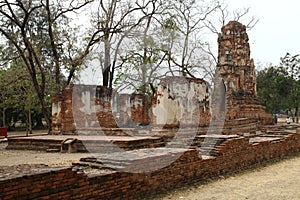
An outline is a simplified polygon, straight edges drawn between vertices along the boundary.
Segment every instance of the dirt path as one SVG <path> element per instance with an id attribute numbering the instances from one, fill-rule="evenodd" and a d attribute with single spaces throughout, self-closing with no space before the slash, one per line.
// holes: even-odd
<path id="1" fill-rule="evenodd" d="M 162 200 L 175 200 L 179 199 L 196 200 L 241 200 L 245 199 L 256 200 L 300 200 L 300 154 L 299 156 L 281 161 L 255 170 L 249 171 L 219 180 L 214 181 L 208 184 L 196 185 L 179 190 L 173 191 L 161 198 L 155 198 Z"/>
<path id="2" fill-rule="evenodd" d="M 71 166 L 73 161 L 79 161 L 80 158 L 90 156 L 90 154 L 88 153 L 76 153 L 72 154 L 64 153 L 48 153 L 36 151 L 32 151 L 10 150 L 5 150 L 7 143 L 2 142 L 1 144 L 0 142 L 0 166 L 9 166 L 23 164 L 45 164 L 51 166 Z"/>

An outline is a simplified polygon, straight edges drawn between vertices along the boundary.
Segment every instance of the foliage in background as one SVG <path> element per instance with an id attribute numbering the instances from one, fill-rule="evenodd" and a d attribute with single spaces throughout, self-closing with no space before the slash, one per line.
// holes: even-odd
<path id="1" fill-rule="evenodd" d="M 298 112 L 299 114 L 300 100 L 300 54 L 292 55 L 288 53 L 283 57 L 281 59 L 280 68 L 284 73 L 285 71 L 285 77 L 289 82 L 289 86 L 288 91 L 289 89 L 289 95 L 287 96 L 288 102 L 288 108 L 292 115 L 296 117 L 297 122 L 299 122 L 299 117 Z M 294 112 L 292 114 L 292 110 L 293 108 Z"/>
<path id="2" fill-rule="evenodd" d="M 296 118 L 298 122 L 299 115 L 298 117 L 300 102 L 300 56 L 298 55 L 293 56 L 288 53 L 282 58 L 279 66 L 270 66 L 258 72 L 257 77 L 257 90 L 260 102 L 265 105 L 268 111 L 275 114 L 283 111 L 287 113 Z"/>
<path id="3" fill-rule="evenodd" d="M 27 72 L 25 68 L 20 64 L 16 64 L 5 70 L 0 70 L 0 110 L 2 111 L 0 117 L 2 125 L 8 125 L 13 128 L 15 127 L 17 122 L 22 125 L 23 123 L 23 128 L 27 127 L 30 133 L 34 127 L 43 128 L 43 114 L 42 109 L 40 105 L 30 77 Z M 47 88 L 47 93 L 45 99 L 48 105 L 52 105 L 51 104 L 51 92 L 54 88 L 55 84 L 53 81 L 52 85 Z M 47 76 L 50 83 L 51 79 L 49 73 Z M 50 112 L 50 106 L 48 108 Z"/>
<path id="4" fill-rule="evenodd" d="M 1 49 L 2 59 L 5 62 L 0 66 L 6 68 L 12 68 L 15 63 L 25 69 L 29 77 L 42 110 L 47 125 L 51 130 L 51 113 L 49 110 L 49 102 L 47 101 L 49 88 L 54 88 L 53 93 L 59 93 L 64 85 L 69 83 L 74 76 L 76 71 L 81 66 L 84 57 L 88 54 L 89 44 L 78 46 L 76 28 L 71 27 L 71 18 L 66 15 L 78 11 L 92 1 L 63 1 L 38 0 L 22 1 L 21 0 L 9 1 L 5 0 L 0 2 L 0 30 L 1 38 L 6 45 Z M 67 77 L 67 83 L 62 75 L 63 71 Z M 54 81 L 55 85 L 51 85 Z"/>

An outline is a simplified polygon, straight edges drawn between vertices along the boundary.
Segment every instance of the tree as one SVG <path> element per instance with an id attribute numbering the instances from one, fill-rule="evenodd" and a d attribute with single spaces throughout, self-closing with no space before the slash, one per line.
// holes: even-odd
<path id="1" fill-rule="evenodd" d="M 93 1 L 71 1 L 63 2 L 59 1 L 52 3 L 48 0 L 33 0 L 27 1 L 17 0 L 11 1 L 5 0 L 0 2 L 0 33 L 6 40 L 8 48 L 6 52 L 17 52 L 6 56 L 10 60 L 14 60 L 14 58 L 21 60 L 29 74 L 39 101 L 47 124 L 50 130 L 51 126 L 50 113 L 46 98 L 46 94 L 48 82 L 46 74 L 51 74 L 50 78 L 55 80 L 55 88 L 54 93 L 60 92 L 62 87 L 71 80 L 84 58 L 88 53 L 91 45 L 87 42 L 83 48 L 79 49 L 74 43 L 70 43 L 72 35 L 76 35 L 76 32 L 71 32 L 72 28 L 68 26 L 70 20 L 67 14 L 79 10 Z M 63 82 L 62 70 L 65 68 L 68 75 L 68 82 Z M 75 55 L 70 52 L 77 52 Z M 7 63 L 9 68 L 10 62 Z M 66 27 L 69 27 L 67 32 Z"/>
<path id="2" fill-rule="evenodd" d="M 286 53 L 286 55 L 279 60 L 281 60 L 280 67 L 283 72 L 285 72 L 284 74 L 289 83 L 289 85 L 285 85 L 285 89 L 289 91 L 289 95 L 287 96 L 286 96 L 288 100 L 288 106 L 289 110 L 294 109 L 294 111 L 293 115 L 295 116 L 297 123 L 299 123 L 299 117 L 298 112 L 299 114 L 300 100 L 300 54 L 292 55 L 290 53 Z"/>
<path id="3" fill-rule="evenodd" d="M 132 86 L 135 92 L 146 94 L 151 96 L 155 89 L 155 83 L 163 76 L 168 74 L 175 75 L 180 74 L 180 75 L 193 77 L 201 75 L 198 73 L 201 67 L 205 66 L 209 60 L 207 54 L 202 51 L 203 42 L 199 39 L 201 35 L 202 22 L 213 12 L 218 4 L 203 4 L 193 1 L 157 1 L 146 9 L 142 9 L 144 19 L 137 28 L 133 30 L 137 33 L 132 37 L 127 39 L 128 46 L 124 48 L 132 50 L 123 52 L 121 59 L 122 61 L 118 68 L 117 78 L 115 83 L 122 87 Z"/>
<path id="4" fill-rule="evenodd" d="M 299 70 L 299 63 L 298 56 L 292 56 L 288 53 L 285 57 L 281 58 L 281 62 L 280 66 L 276 67 L 271 66 L 262 70 L 257 73 L 257 91 L 259 99 L 262 104 L 266 106 L 268 112 L 277 113 L 280 111 L 287 111 L 291 112 L 294 110 L 293 114 L 298 122 L 299 102 L 300 93 Z"/>
<path id="5" fill-rule="evenodd" d="M 193 77 L 200 77 L 212 81 L 214 77 L 215 66 L 217 63 L 217 58 L 211 50 L 209 44 L 203 36 L 206 32 L 205 28 L 207 28 L 211 18 L 218 16 L 217 11 L 227 12 L 226 8 L 223 9 L 217 1 L 205 2 L 200 2 L 192 1 L 171 1 L 157 2 L 151 6 L 142 10 L 145 18 L 137 27 L 132 30 L 136 32 L 133 37 L 126 37 L 126 45 L 122 46 L 123 52 L 120 52 L 121 60 L 117 68 L 117 77 L 114 83 L 122 88 L 129 86 L 137 92 L 151 94 L 155 84 L 160 77 L 171 74 L 172 76 L 179 75 Z M 237 19 L 241 18 L 249 12 L 247 9 L 244 13 L 236 12 Z M 129 51 L 125 50 L 132 49 Z"/>
<path id="6" fill-rule="evenodd" d="M 38 126 L 42 117 L 36 117 L 41 115 L 42 111 L 32 84 L 31 79 L 25 68 L 21 63 L 18 64 L 12 63 L 10 68 L 6 69 L 0 71 L 0 88 L 1 92 L 0 99 L 0 107 L 2 111 L 2 117 L 3 124 L 10 126 L 14 126 L 17 121 L 21 121 L 26 123 L 27 131 L 31 133 L 35 122 Z M 50 105 L 50 95 L 46 95 L 46 100 Z M 51 88 L 47 88 L 48 94 L 50 94 Z M 51 85 L 55 85 L 54 83 Z M 35 116 L 35 118 L 32 117 Z"/>
<path id="7" fill-rule="evenodd" d="M 162 13 L 163 8 L 161 2 L 151 2 L 153 3 L 151 7 L 142 11 L 144 17 L 139 26 L 134 29 L 135 35 L 132 37 L 126 39 L 130 39 L 129 42 L 124 42 L 127 46 L 129 50 L 120 54 L 121 61 L 117 70 L 117 77 L 114 83 L 117 87 L 118 85 L 120 89 L 132 89 L 136 93 L 144 94 L 151 98 L 155 91 L 154 84 L 159 78 L 164 76 L 159 73 L 163 73 L 163 69 L 162 65 L 166 59 L 168 53 L 161 44 L 161 37 L 162 31 L 157 27 L 161 25 L 158 22 L 159 15 Z"/>
<path id="8" fill-rule="evenodd" d="M 262 104 L 266 106 L 267 111 L 273 113 L 277 113 L 282 110 L 286 110 L 288 106 L 287 99 L 285 97 L 289 96 L 289 92 L 288 88 L 290 83 L 286 77 L 285 78 L 284 72 L 280 68 L 272 66 L 271 66 L 257 72 L 257 92 L 259 99 Z"/>
<path id="9" fill-rule="evenodd" d="M 168 41 L 172 44 L 169 50 L 170 55 L 169 57 L 173 66 L 171 67 L 173 71 L 176 66 L 178 68 L 182 76 L 186 76 L 195 77 L 195 75 L 202 67 L 208 65 L 209 59 L 203 49 L 206 43 L 202 38 L 202 33 L 205 33 L 204 28 L 205 22 L 208 18 L 208 16 L 212 15 L 220 5 L 217 1 L 207 2 L 198 1 L 190 0 L 188 1 L 170 1 L 170 2 L 167 20 L 172 21 L 172 29 L 168 29 L 176 33 L 176 38 L 172 36 L 172 40 Z M 170 35 L 174 36 L 175 34 L 173 33 Z"/>
<path id="10" fill-rule="evenodd" d="M 159 0 L 151 0 L 147 1 L 143 0 L 133 2 L 133 1 L 124 2 L 118 0 L 108 1 L 99 1 L 98 9 L 93 15 L 94 20 L 92 22 L 93 27 L 97 27 L 92 31 L 91 40 L 90 44 L 93 46 L 98 44 L 98 48 L 94 51 L 101 51 L 97 53 L 100 63 L 102 70 L 103 85 L 112 89 L 115 70 L 117 67 L 117 63 L 120 49 L 123 41 L 131 34 L 133 29 L 138 26 L 145 17 L 146 16 L 141 15 L 141 11 L 147 8 Z"/>

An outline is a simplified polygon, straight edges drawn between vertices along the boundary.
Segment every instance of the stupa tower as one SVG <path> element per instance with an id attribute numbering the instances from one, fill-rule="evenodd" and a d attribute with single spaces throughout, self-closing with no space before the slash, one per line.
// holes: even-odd
<path id="1" fill-rule="evenodd" d="M 221 32 L 218 37 L 218 43 L 219 47 L 218 54 L 218 61 L 217 70 L 220 75 L 223 79 L 226 89 L 226 93 L 243 93 L 248 95 L 252 95 L 256 96 L 256 76 L 254 64 L 253 59 L 250 58 L 250 46 L 248 42 L 249 40 L 246 30 L 246 26 L 236 21 L 230 21 L 226 26 L 222 27 Z"/>
<path id="2" fill-rule="evenodd" d="M 272 124 L 273 122 L 272 115 L 265 112 L 265 107 L 260 104 L 257 97 L 256 86 L 256 75 L 254 63 L 250 56 L 250 48 L 248 35 L 246 31 L 246 26 L 236 21 L 230 21 L 227 25 L 223 26 L 218 36 L 218 62 L 216 70 L 217 77 L 215 81 L 215 93 L 212 104 L 213 106 L 213 115 L 217 120 L 221 119 L 225 119 L 228 124 L 238 119 L 240 120 L 248 120 L 249 123 L 261 122 L 263 124 Z"/>

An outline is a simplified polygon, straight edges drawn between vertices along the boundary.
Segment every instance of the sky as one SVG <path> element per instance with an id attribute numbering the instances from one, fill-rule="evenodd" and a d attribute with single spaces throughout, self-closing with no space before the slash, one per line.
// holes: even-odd
<path id="1" fill-rule="evenodd" d="M 299 21 L 300 17 L 300 1 L 296 0 L 286 0 L 282 1 L 270 0 L 251 0 L 247 1 L 237 0 L 224 0 L 230 9 L 249 7 L 250 11 L 249 16 L 253 16 L 259 20 L 256 26 L 248 32 L 250 48 L 251 48 L 251 55 L 257 66 L 257 63 L 266 64 L 271 63 L 277 66 L 280 62 L 280 57 L 284 57 L 287 52 L 293 55 L 300 54 L 300 25 Z"/>
<path id="2" fill-rule="evenodd" d="M 273 65 L 279 65 L 280 61 L 280 58 L 285 56 L 288 51 L 292 55 L 300 54 L 300 1 L 296 0 L 287 0 L 283 1 L 271 0 L 250 0 L 246 1 L 240 0 L 223 0 L 228 6 L 228 10 L 240 9 L 245 8 L 250 8 L 250 12 L 247 15 L 249 18 L 253 16 L 259 20 L 255 27 L 247 32 L 249 37 L 249 41 L 251 52 L 251 58 L 253 58 L 257 69 L 259 70 L 265 67 L 269 66 L 270 62 Z M 95 68 L 93 74 L 99 75 L 94 77 L 89 77 L 91 74 L 89 70 L 84 70 L 81 74 L 83 78 L 89 76 L 88 81 L 84 79 L 84 83 L 88 84 L 97 82 L 97 84 L 101 84 L 102 80 L 101 76 L 101 72 L 99 68 Z M 215 52 L 217 54 L 217 35 L 211 43 L 216 45 Z M 249 20 L 245 19 L 245 23 Z"/>

